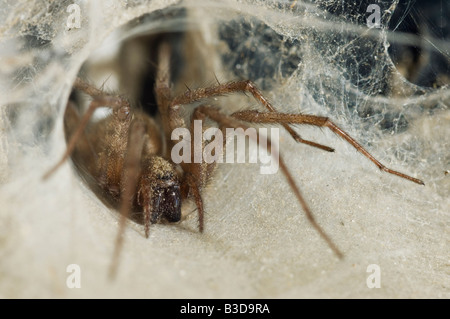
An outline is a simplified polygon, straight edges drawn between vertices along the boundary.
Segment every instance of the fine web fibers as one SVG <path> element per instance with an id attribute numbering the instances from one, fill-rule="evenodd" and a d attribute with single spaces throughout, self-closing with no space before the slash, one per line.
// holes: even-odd
<path id="1" fill-rule="evenodd" d="M 420 37 L 405 36 L 388 30 L 389 21 L 397 8 L 397 1 L 379 1 L 381 28 L 368 29 L 368 1 L 131 1 L 104 1 L 80 2 L 81 28 L 66 27 L 70 0 L 49 4 L 18 1 L 2 7 L 1 49 L 0 177 L 1 181 L 0 292 L 2 296 L 101 296 L 227 297 L 239 295 L 243 297 L 358 296 L 448 296 L 448 280 L 445 276 L 448 239 L 449 176 L 443 173 L 449 170 L 449 91 L 446 86 L 428 87 L 415 85 L 400 74 L 388 50 L 398 42 L 419 41 Z M 62 116 L 72 83 L 82 64 L 108 38 L 120 39 L 148 30 L 180 31 L 180 24 L 200 34 L 209 51 L 206 79 L 182 80 L 190 87 L 215 82 L 214 73 L 220 81 L 251 78 L 279 110 L 329 116 L 387 166 L 425 180 L 426 186 L 422 187 L 381 172 L 352 148 L 328 131 L 302 127 L 297 130 L 303 137 L 336 148 L 332 154 L 294 143 L 287 134 L 281 133 L 280 150 L 318 221 L 347 256 L 339 262 L 307 222 L 281 174 L 261 176 L 257 165 L 223 164 L 205 194 L 206 214 L 205 234 L 196 234 L 195 217 L 177 226 L 155 225 L 148 241 L 133 224 L 127 235 L 122 267 L 115 288 L 106 288 L 106 271 L 111 257 L 116 230 L 114 216 L 82 183 L 68 164 L 44 184 L 40 178 L 64 151 Z M 71 290 L 66 287 L 66 265 L 78 263 L 83 273 L 81 290 Z M 379 264 L 382 271 L 382 289 L 368 289 L 365 282 L 368 264 Z M 150 12 L 171 12 L 174 6 L 187 8 L 186 13 L 171 20 L 145 19 Z M 223 104 L 236 102 L 238 109 L 258 106 L 251 98 L 235 95 L 224 98 Z M 429 38 L 431 52 L 449 53 L 444 39 Z M 91 68 L 111 74 L 109 67 L 118 61 L 106 56 Z M 113 75 L 106 85 L 116 83 Z"/>

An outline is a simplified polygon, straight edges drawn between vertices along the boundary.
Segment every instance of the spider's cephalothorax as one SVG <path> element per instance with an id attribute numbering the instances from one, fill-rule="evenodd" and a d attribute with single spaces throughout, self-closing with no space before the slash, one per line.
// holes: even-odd
<path id="1" fill-rule="evenodd" d="M 257 123 L 282 125 L 296 141 L 331 152 L 335 151 L 330 147 L 303 139 L 292 129 L 291 124 L 304 124 L 319 127 L 326 127 L 344 139 L 376 165 L 379 169 L 422 185 L 422 181 L 386 167 L 377 160 L 349 135 L 326 117 L 303 114 L 279 113 L 251 81 L 234 81 L 215 85 L 207 88 L 187 89 L 182 95 L 174 96 L 170 84 L 170 64 L 171 48 L 168 42 L 162 41 L 158 44 L 157 71 L 154 92 L 156 97 L 159 120 L 135 108 L 123 97 L 106 93 L 78 78 L 74 84 L 74 89 L 91 96 L 92 100 L 84 115 L 80 118 L 73 109 L 73 102 L 69 101 L 65 117 L 67 140 L 67 149 L 62 159 L 46 176 L 47 177 L 53 172 L 70 156 L 91 175 L 96 185 L 100 187 L 114 199 L 121 214 L 120 228 L 118 233 L 112 265 L 111 274 L 115 273 L 122 244 L 122 234 L 128 217 L 133 209 L 142 212 L 145 233 L 148 238 L 150 224 L 164 220 L 175 222 L 181 220 L 181 203 L 191 197 L 197 206 L 199 231 L 204 229 L 204 213 L 202 197 L 202 191 L 214 173 L 215 163 L 194 162 L 175 164 L 168 155 L 173 144 L 170 138 L 171 132 L 180 127 L 187 129 L 194 135 L 194 121 L 208 119 L 216 122 L 224 134 L 226 128 L 248 128 L 249 123 Z M 255 110 L 242 111 L 227 115 L 218 108 L 203 104 L 197 106 L 192 114 L 191 123 L 187 125 L 182 115 L 182 106 L 187 106 L 206 99 L 236 92 L 247 93 L 252 96 L 265 108 L 266 112 Z M 279 166 L 297 200 L 309 221 L 338 257 L 344 256 L 331 239 L 318 224 L 303 197 L 292 175 L 279 154 L 271 154 L 278 158 Z M 113 112 L 102 120 L 89 125 L 89 120 L 96 109 L 103 106 L 111 108 Z M 269 138 L 264 146 L 269 153 L 277 153 Z M 259 145 L 259 134 L 255 140 Z"/>

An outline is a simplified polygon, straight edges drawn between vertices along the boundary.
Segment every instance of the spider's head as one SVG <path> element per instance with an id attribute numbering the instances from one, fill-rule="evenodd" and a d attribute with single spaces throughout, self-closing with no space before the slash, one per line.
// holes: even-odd
<path id="1" fill-rule="evenodd" d="M 169 222 L 178 222 L 181 218 L 181 198 L 180 185 L 178 177 L 174 167 L 169 162 L 162 158 L 154 156 L 146 164 L 141 180 L 141 184 L 138 197 L 138 201 L 145 211 L 147 209 L 151 212 L 150 219 L 151 224 L 157 223 L 163 219 Z"/>
<path id="2" fill-rule="evenodd" d="M 151 218 L 151 222 L 155 223 L 159 221 L 161 217 L 165 219 L 169 222 L 176 222 L 180 221 L 181 217 L 181 201 L 180 186 L 178 182 L 173 180 L 172 176 L 164 176 L 160 181 L 162 185 L 157 185 L 153 190 L 153 210 Z"/>

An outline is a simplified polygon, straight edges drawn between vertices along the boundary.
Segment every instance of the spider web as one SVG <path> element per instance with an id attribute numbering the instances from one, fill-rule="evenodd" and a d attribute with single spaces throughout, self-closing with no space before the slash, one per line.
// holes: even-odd
<path id="1" fill-rule="evenodd" d="M 152 261 L 144 260 L 152 270 L 180 255 L 180 261 L 156 279 L 155 288 L 137 288 L 147 296 L 172 296 L 174 281 L 181 280 L 176 296 L 231 296 L 240 286 L 240 296 L 342 296 L 369 296 L 370 292 L 345 265 L 353 263 L 364 275 L 366 263 L 380 263 L 393 270 L 391 290 L 381 292 L 379 296 L 410 296 L 408 285 L 423 287 L 417 296 L 442 296 L 448 293 L 448 282 L 443 275 L 448 241 L 448 225 L 450 152 L 449 74 L 450 48 L 445 20 L 450 4 L 438 0 L 426 6 L 419 1 L 344 1 L 340 0 L 305 1 L 64 1 L 52 2 L 4 1 L 0 10 L 0 19 L 5 22 L 0 29 L 0 162 L 1 200 L 5 205 L 0 214 L 0 294 L 8 297 L 77 295 L 65 289 L 65 264 L 84 262 L 95 285 L 77 296 L 112 295 L 133 295 L 132 280 L 119 281 L 121 289 L 106 291 L 94 274 L 106 269 L 115 233 L 109 214 L 101 213 L 101 205 L 79 181 L 68 165 L 49 182 L 43 183 L 40 178 L 64 150 L 62 116 L 74 78 L 89 56 L 91 72 L 97 72 L 100 85 L 112 71 L 107 65 L 117 63 L 117 44 L 130 36 L 149 32 L 193 30 L 201 34 L 207 58 L 196 57 L 210 66 L 203 74 L 192 72 L 196 86 L 234 79 L 252 79 L 280 111 L 328 116 L 388 166 L 424 180 L 427 187 L 421 188 L 381 174 L 351 147 L 328 132 L 312 128 L 297 128 L 302 137 L 335 147 L 337 152 L 331 155 L 294 144 L 287 135 L 282 137 L 280 148 L 313 210 L 324 227 L 349 254 L 349 263 L 336 264 L 312 229 L 299 238 L 299 229 L 308 229 L 289 193 L 282 176 L 254 176 L 258 170 L 244 165 L 224 166 L 206 193 L 208 238 L 223 238 L 217 243 L 202 247 L 178 227 L 174 236 L 168 226 L 156 226 L 154 242 L 147 250 L 159 257 Z M 189 256 L 200 249 L 207 250 L 201 261 L 224 272 L 223 278 L 250 278 L 242 288 L 235 280 L 223 283 L 213 271 L 205 274 L 217 288 L 208 288 L 208 284 L 193 288 L 202 278 L 184 276 L 197 270 Z M 123 265 L 125 274 L 141 267 L 140 252 L 132 250 Z M 68 27 L 70 4 L 77 4 L 81 11 L 81 28 Z M 225 98 L 238 109 L 259 106 L 253 100 L 238 96 Z M 369 27 L 370 18 L 369 5 L 380 7 L 379 27 Z M 85 252 L 88 245 L 104 259 L 91 263 L 92 255 Z M 407 242 L 409 248 L 395 250 L 390 244 L 398 241 Z M 311 248 L 304 251 L 292 248 L 296 240 Z M 382 237 L 386 231 L 402 233 L 398 238 Z M 275 252 L 256 247 L 280 247 L 281 242 L 284 248 Z M 118 90 L 118 80 L 113 77 L 107 84 Z M 129 244 L 143 245 L 135 233 Z M 185 223 L 195 233 L 194 218 Z M 283 220 L 275 219 L 280 210 L 286 212 Z M 222 266 L 215 264 L 219 258 L 225 258 Z M 416 281 L 407 283 L 412 271 Z M 339 222 L 346 225 L 344 230 L 336 226 Z M 48 286 L 54 280 L 58 290 Z M 269 280 L 273 271 L 278 280 Z M 433 286 L 432 282 L 443 282 L 442 286 Z M 265 231 L 271 234 L 271 241 L 265 237 Z M 249 200 L 241 199 L 249 191 Z M 395 294 L 396 283 L 402 287 Z M 177 244 L 183 241 L 192 248 Z M 30 278 L 41 278 L 34 284 Z"/>

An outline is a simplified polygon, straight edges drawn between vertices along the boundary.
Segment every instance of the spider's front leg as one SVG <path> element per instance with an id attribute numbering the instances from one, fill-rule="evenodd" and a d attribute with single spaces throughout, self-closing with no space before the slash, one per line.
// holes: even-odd
<path id="1" fill-rule="evenodd" d="M 267 139 L 266 151 L 271 154 L 272 157 L 277 160 L 280 168 L 281 169 L 298 201 L 302 207 L 310 223 L 327 243 L 328 245 L 339 258 L 343 257 L 342 253 L 333 242 L 331 239 L 319 225 L 316 220 L 303 197 L 292 176 L 282 158 L 272 146 L 270 139 Z M 194 110 L 193 119 L 203 120 L 209 118 L 218 123 L 224 135 L 225 128 L 241 128 L 245 130 L 249 128 L 246 124 L 232 116 L 226 115 L 221 112 L 216 108 L 210 106 L 202 105 Z M 260 137 L 258 132 L 255 141 L 258 145 L 262 145 L 265 143 L 259 144 Z M 202 179 L 197 176 L 196 181 L 202 181 Z M 192 164 L 200 170 L 201 170 L 199 165 Z M 204 166 L 203 171 L 207 170 L 209 166 Z"/>
<path id="2" fill-rule="evenodd" d="M 194 144 L 196 140 L 191 138 L 191 142 L 190 146 L 191 152 L 191 156 L 189 162 L 181 162 L 180 165 L 183 170 L 182 190 L 181 194 L 183 198 L 193 197 L 196 205 L 197 206 L 199 231 L 203 233 L 204 227 L 204 208 L 201 194 L 204 187 L 205 187 L 214 171 L 217 162 L 208 163 L 203 161 L 203 152 L 207 143 L 202 138 L 200 146 Z M 191 119 L 191 124 L 189 129 L 191 137 L 198 134 L 195 130 L 195 122 L 199 120 L 203 121 L 205 118 L 204 114 L 194 111 L 193 115 Z M 194 159 L 199 155 L 201 162 L 198 162 Z M 207 128 L 202 126 L 202 136 Z M 223 142 L 222 149 L 225 144 L 225 139 Z M 222 156 L 222 154 L 216 154 L 216 156 Z M 196 154 L 199 150 L 201 154 L 200 154 Z"/>
<path id="3" fill-rule="evenodd" d="M 326 127 L 339 136 L 343 138 L 357 150 L 371 161 L 381 170 L 408 180 L 421 185 L 425 185 L 423 181 L 400 172 L 391 169 L 385 166 L 374 157 L 354 139 L 350 135 L 340 128 L 329 119 L 326 117 L 312 115 L 300 114 L 274 113 L 270 113 L 266 112 L 264 113 L 254 110 L 247 110 L 234 113 L 232 116 L 243 121 L 254 123 L 279 124 L 304 124 L 319 127 Z"/>
<path id="4" fill-rule="evenodd" d="M 234 81 L 205 88 L 201 88 L 194 90 L 189 89 L 183 94 L 176 97 L 172 100 L 171 106 L 188 104 L 207 98 L 237 92 L 250 93 L 254 98 L 257 101 L 271 113 L 275 114 L 279 112 L 275 108 L 256 86 L 252 81 L 246 80 L 241 81 Z M 333 148 L 307 140 L 305 140 L 290 127 L 288 123 L 281 123 L 281 124 L 297 142 L 309 145 L 329 152 L 334 152 Z"/>
<path id="5" fill-rule="evenodd" d="M 110 272 L 110 276 L 114 277 L 123 243 L 123 234 L 127 220 L 133 208 L 143 212 L 143 220 L 145 231 L 145 237 L 149 237 L 150 224 L 157 223 L 164 219 L 170 222 L 178 222 L 181 218 L 181 202 L 180 185 L 174 165 L 162 157 L 158 156 L 160 148 L 153 121 L 136 110 L 127 133 L 128 137 L 125 148 L 122 153 L 123 159 L 120 182 L 120 208 L 120 223 Z"/>
<path id="6" fill-rule="evenodd" d="M 139 178 L 141 174 L 141 158 L 145 140 L 145 127 L 141 121 L 135 121 L 130 125 L 127 145 L 127 149 L 122 168 L 120 184 L 120 202 L 119 211 L 120 213 L 119 228 L 116 239 L 112 261 L 109 273 L 110 279 L 115 277 L 118 265 L 120 253 L 123 245 L 123 235 L 126 225 L 126 221 L 130 215 L 135 197 L 136 190 Z"/>

